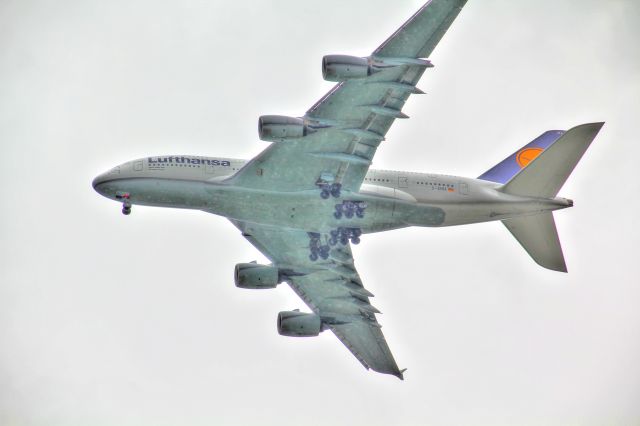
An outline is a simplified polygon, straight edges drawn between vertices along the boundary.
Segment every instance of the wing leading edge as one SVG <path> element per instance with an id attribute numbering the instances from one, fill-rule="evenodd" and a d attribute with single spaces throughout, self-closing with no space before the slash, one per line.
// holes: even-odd
<path id="1" fill-rule="evenodd" d="M 288 191 L 315 190 L 320 176 L 329 174 L 347 190 L 358 191 L 376 152 L 391 126 L 399 118 L 409 118 L 401 112 L 410 95 L 424 93 L 415 87 L 426 69 L 431 66 L 430 62 L 421 59 L 431 54 L 467 0 L 432 0 L 427 3 L 368 57 L 372 64 L 377 64 L 376 72 L 367 77 L 347 80 L 337 84 L 302 117 L 306 129 L 304 136 L 272 144 L 252 160 L 230 179 L 230 183 L 251 188 Z"/>
<path id="2" fill-rule="evenodd" d="M 391 57 L 403 57 L 422 58 L 430 56 L 437 45 L 468 0 L 431 0 L 422 7 L 401 27 L 374 52 L 374 56 Z"/>

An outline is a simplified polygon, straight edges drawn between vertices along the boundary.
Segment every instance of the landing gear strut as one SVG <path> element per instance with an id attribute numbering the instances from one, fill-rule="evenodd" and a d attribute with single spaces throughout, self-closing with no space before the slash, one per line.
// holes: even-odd
<path id="1" fill-rule="evenodd" d="M 341 190 L 342 186 L 340 183 L 333 183 L 330 190 L 331 194 L 334 198 L 339 198 L 341 194 Z"/>
<path id="2" fill-rule="evenodd" d="M 322 244 L 321 234 L 317 233 L 311 232 L 308 235 L 310 239 L 309 247 L 310 251 L 309 259 L 312 261 L 316 261 L 319 257 L 324 260 L 328 259 L 330 250 L 329 244 Z"/>
<path id="3" fill-rule="evenodd" d="M 122 214 L 127 215 L 131 214 L 132 202 L 131 204 L 130 198 L 130 194 L 128 193 L 120 193 L 116 194 L 116 199 L 123 200 Z"/>
<path id="4" fill-rule="evenodd" d="M 321 198 L 326 199 L 331 197 L 338 198 L 341 196 L 341 192 L 342 184 L 335 181 L 335 176 L 332 174 L 327 172 L 323 172 L 318 180 L 317 179 L 316 186 L 321 190 L 320 194 Z"/>

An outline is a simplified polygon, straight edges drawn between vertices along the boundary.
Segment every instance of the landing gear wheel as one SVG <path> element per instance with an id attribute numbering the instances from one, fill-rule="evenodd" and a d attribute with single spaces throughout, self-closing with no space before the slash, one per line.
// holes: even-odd
<path id="1" fill-rule="evenodd" d="M 355 237 L 355 236 L 351 238 L 351 243 L 355 245 L 358 245 L 360 242 L 361 241 L 359 237 Z"/>
<path id="2" fill-rule="evenodd" d="M 329 255 L 329 248 L 327 245 L 325 250 L 325 248 L 321 249 L 319 254 L 322 259 L 324 260 L 328 259 Z"/>
<path id="3" fill-rule="evenodd" d="M 314 252 L 313 252 L 309 255 L 309 259 L 313 262 L 317 261 L 318 259 L 318 255 Z"/>
<path id="4" fill-rule="evenodd" d="M 349 219 L 353 218 L 354 212 L 352 210 L 348 210 L 344 213 L 345 215 L 345 217 Z"/>
<path id="5" fill-rule="evenodd" d="M 342 213 L 341 211 L 338 211 L 334 212 L 334 217 L 337 219 L 341 219 L 342 217 Z"/>
<path id="6" fill-rule="evenodd" d="M 339 183 L 335 183 L 331 185 L 331 195 L 335 198 L 339 198 L 341 194 L 341 184 Z"/>
<path id="7" fill-rule="evenodd" d="M 328 199 L 331 195 L 330 191 L 323 189 L 320 195 L 322 199 Z"/>
<path id="8" fill-rule="evenodd" d="M 128 215 L 132 212 L 131 211 L 132 204 L 129 199 L 130 195 L 127 193 L 122 196 L 124 199 L 122 206 L 122 212 L 124 215 Z"/>

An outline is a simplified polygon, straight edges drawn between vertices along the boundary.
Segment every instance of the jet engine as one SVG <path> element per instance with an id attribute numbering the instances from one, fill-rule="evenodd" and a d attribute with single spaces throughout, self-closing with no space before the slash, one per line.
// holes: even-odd
<path id="1" fill-rule="evenodd" d="M 235 265 L 234 277 L 236 286 L 239 288 L 248 289 L 269 289 L 274 288 L 281 282 L 278 268 L 270 266 L 261 265 L 254 263 L 243 263 Z"/>
<path id="2" fill-rule="evenodd" d="M 322 66 L 323 78 L 328 81 L 335 82 L 343 82 L 348 80 L 365 78 L 380 71 L 400 66 L 415 66 L 429 68 L 434 66 L 428 59 L 414 58 L 388 58 L 358 57 L 343 55 L 328 55 L 323 57 Z M 423 93 L 419 90 L 412 93 Z"/>
<path id="3" fill-rule="evenodd" d="M 277 328 L 280 335 L 292 337 L 308 337 L 317 336 L 322 330 L 323 332 L 322 322 L 319 316 L 315 314 L 303 313 L 296 311 L 285 311 L 279 313 L 277 319 Z"/>
<path id="4" fill-rule="evenodd" d="M 294 139 L 304 137 L 309 133 L 309 129 L 305 124 L 303 119 L 292 117 L 273 115 L 260 116 L 258 126 L 259 138 L 264 141 L 275 142 L 281 142 L 290 139 Z"/>
<path id="5" fill-rule="evenodd" d="M 344 55 L 328 55 L 323 57 L 322 64 L 322 69 L 323 77 L 326 81 L 339 82 L 367 77 L 374 73 L 374 69 L 371 65 L 368 58 L 355 57 Z"/>

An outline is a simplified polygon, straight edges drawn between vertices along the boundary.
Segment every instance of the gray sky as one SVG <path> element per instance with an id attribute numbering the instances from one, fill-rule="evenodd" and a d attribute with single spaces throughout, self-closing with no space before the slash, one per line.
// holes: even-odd
<path id="1" fill-rule="evenodd" d="M 631 0 L 531 1 L 471 0 L 431 58 L 435 64 L 419 84 L 429 95 L 411 98 L 404 111 L 414 118 L 395 124 L 375 159 L 373 167 L 476 176 L 544 131 L 600 120 L 608 122 L 560 194 L 576 200 L 576 207 L 555 214 L 570 273 L 563 275 L 539 268 L 499 223 L 444 229 L 416 228 L 366 236 L 354 252 L 361 275 L 383 313 L 379 320 L 400 367 L 409 367 L 405 382 L 366 371 L 330 332 L 313 339 L 290 339 L 276 334 L 276 312 L 305 307 L 286 285 L 272 291 L 242 291 L 233 286 L 234 263 L 264 259 L 225 219 L 197 212 L 135 207 L 130 218 L 120 215 L 120 206 L 93 192 L 90 179 L 112 166 L 140 156 L 177 153 L 250 158 L 266 146 L 256 136 L 256 120 L 262 114 L 301 115 L 332 86 L 321 78 L 320 58 L 331 53 L 367 55 L 422 4 L 416 0 L 356 0 L 232 2 L 228 1 L 6 1 L 0 2 L 0 145 L 2 149 L 0 245 L 0 425 L 9 426 L 43 425 L 368 424 L 439 425 L 640 424 L 640 285 L 637 277 L 640 189 L 635 167 L 640 151 L 636 135 L 640 109 L 640 3 Z"/>

